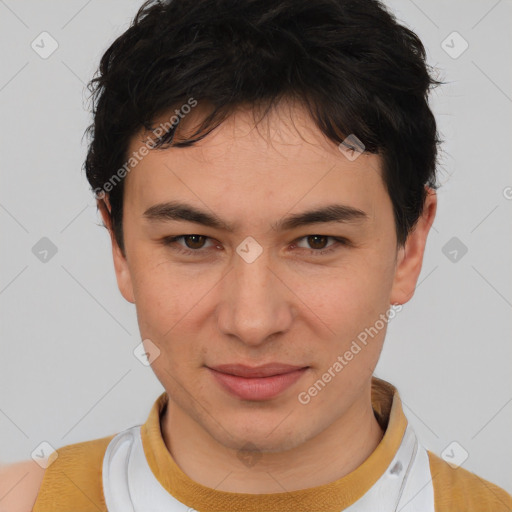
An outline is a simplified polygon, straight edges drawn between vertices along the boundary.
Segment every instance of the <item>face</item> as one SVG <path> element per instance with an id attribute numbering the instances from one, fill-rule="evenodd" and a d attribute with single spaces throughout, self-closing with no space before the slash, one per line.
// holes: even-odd
<path id="1" fill-rule="evenodd" d="M 255 127 L 253 112 L 241 109 L 193 147 L 150 151 L 126 176 L 123 226 L 126 258 L 113 241 L 115 266 L 120 290 L 126 299 L 135 303 L 141 335 L 150 354 L 156 346 L 160 353 L 151 366 L 173 402 L 221 445 L 238 450 L 249 441 L 263 451 L 277 451 L 294 448 L 336 423 L 363 400 L 368 401 L 371 377 L 381 351 L 391 304 L 401 304 L 411 297 L 420 270 L 425 240 L 435 212 L 435 197 L 431 196 L 426 211 L 404 249 L 397 250 L 392 204 L 382 179 L 380 156 L 363 153 L 350 160 L 316 128 L 300 105 L 282 104 Z M 281 376 L 266 384 L 244 387 L 241 378 L 230 379 L 235 391 L 228 389 L 213 368 L 220 365 L 239 364 L 254 367 L 276 362 L 303 368 L 291 378 Z M 170 203 L 203 212 L 204 216 L 183 215 L 184 209 L 170 208 Z M 303 213 L 330 207 L 334 218 L 326 218 L 325 211 L 305 218 Z M 141 148 L 142 135 L 133 138 L 129 153 Z M 372 332 L 363 345 L 365 328 Z M 186 121 L 193 123 L 193 112 Z"/>

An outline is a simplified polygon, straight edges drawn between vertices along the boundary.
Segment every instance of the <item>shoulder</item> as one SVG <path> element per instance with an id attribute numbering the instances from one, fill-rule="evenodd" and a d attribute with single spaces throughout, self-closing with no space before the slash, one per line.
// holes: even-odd
<path id="1" fill-rule="evenodd" d="M 33 512 L 50 511 L 54 512 L 69 511 L 79 512 L 91 510 L 91 503 L 97 511 L 106 511 L 102 487 L 102 465 L 105 452 L 109 443 L 116 434 L 102 438 L 67 445 L 56 450 L 57 455 L 53 461 L 46 470 L 35 504 Z"/>
<path id="2" fill-rule="evenodd" d="M 108 443 L 116 434 L 99 439 L 91 440 L 63 446 L 55 451 L 50 458 L 50 463 L 46 469 L 41 468 L 38 464 L 31 460 L 18 463 L 0 468 L 0 512 L 28 512 L 49 511 L 56 512 L 73 510 L 77 512 L 91 509 L 91 501 L 95 506 L 95 510 L 106 510 L 102 489 L 102 465 L 103 459 Z"/>
<path id="3" fill-rule="evenodd" d="M 30 512 L 35 502 L 44 474 L 45 470 L 32 460 L 28 460 L 0 467 L 0 512 Z"/>
<path id="4" fill-rule="evenodd" d="M 468 512 L 481 512 L 485 510 L 491 510 L 495 512 L 507 512 L 512 511 L 512 496 L 503 489 L 471 472 L 461 467 L 453 467 L 434 453 L 428 451 L 429 460 L 434 491 L 435 509 L 440 512 L 458 510 Z"/>

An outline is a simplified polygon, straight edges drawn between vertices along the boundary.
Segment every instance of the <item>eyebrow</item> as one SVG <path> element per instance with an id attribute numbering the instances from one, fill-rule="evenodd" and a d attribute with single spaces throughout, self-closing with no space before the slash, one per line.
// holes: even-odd
<path id="1" fill-rule="evenodd" d="M 348 205 L 338 204 L 331 204 L 326 206 L 291 215 L 271 225 L 272 229 L 279 232 L 293 229 L 298 227 L 315 224 L 332 222 L 347 223 L 361 222 L 369 219 L 368 214 L 361 210 Z M 176 201 L 155 204 L 147 209 L 142 216 L 152 222 L 179 221 L 187 221 L 232 233 L 236 230 L 236 226 L 228 223 L 211 213 L 199 209 L 191 205 Z"/>

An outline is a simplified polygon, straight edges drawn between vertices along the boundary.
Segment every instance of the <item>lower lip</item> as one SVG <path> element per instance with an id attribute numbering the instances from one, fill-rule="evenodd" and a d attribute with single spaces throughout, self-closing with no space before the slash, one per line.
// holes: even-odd
<path id="1" fill-rule="evenodd" d="M 209 368 L 210 371 L 220 384 L 229 392 L 239 398 L 245 400 L 267 400 L 277 396 L 283 392 L 291 386 L 303 375 L 307 368 L 303 368 L 289 373 L 259 378 L 246 378 L 223 373 L 213 370 Z"/>

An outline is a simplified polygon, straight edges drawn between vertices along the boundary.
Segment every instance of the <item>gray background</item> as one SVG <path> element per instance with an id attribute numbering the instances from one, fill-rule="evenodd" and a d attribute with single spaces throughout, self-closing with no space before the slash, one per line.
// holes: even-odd
<path id="1" fill-rule="evenodd" d="M 86 150 L 86 140 L 81 138 L 89 120 L 84 84 L 91 78 L 107 45 L 127 28 L 141 1 L 99 0 L 22 1 L 0 0 L 0 145 L 1 153 L 0 213 L 1 239 L 0 264 L 0 464 L 27 459 L 43 439 L 55 447 L 110 435 L 145 421 L 151 406 L 163 389 L 150 369 L 137 360 L 131 351 L 140 343 L 134 306 L 125 302 L 116 286 L 109 242 L 81 168 Z M 406 413 L 424 445 L 439 454 L 455 440 L 469 455 L 462 466 L 512 492 L 512 443 L 511 314 L 512 302 L 512 176 L 510 172 L 510 147 L 512 139 L 511 0 L 454 1 L 396 0 L 388 3 L 401 21 L 417 32 L 427 48 L 430 63 L 439 69 L 441 79 L 450 82 L 433 93 L 432 103 L 445 143 L 441 161 L 438 215 L 428 241 L 424 265 L 415 296 L 390 324 L 383 354 L 375 374 L 394 383 L 400 391 Z M 58 42 L 58 49 L 45 60 L 30 45 L 45 30 Z M 42 262 L 31 249 L 46 236 L 58 250 Z M 454 30 L 470 45 L 459 57 L 453 58 L 463 47 Z"/>

